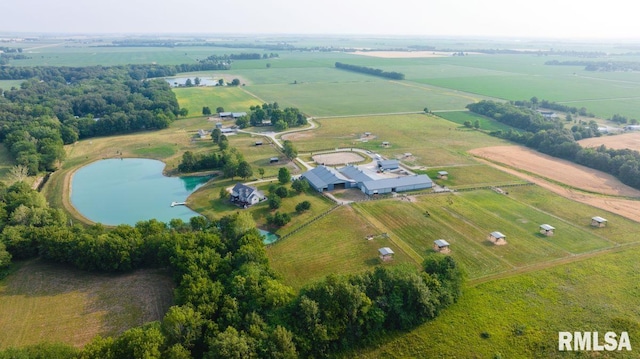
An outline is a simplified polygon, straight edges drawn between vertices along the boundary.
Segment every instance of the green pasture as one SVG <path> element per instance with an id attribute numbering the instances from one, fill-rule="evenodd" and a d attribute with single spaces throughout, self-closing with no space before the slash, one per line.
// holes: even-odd
<path id="1" fill-rule="evenodd" d="M 314 67 L 296 67 L 248 69 L 237 70 L 234 66 L 233 72 L 247 79 L 252 86 L 259 85 L 273 85 L 278 84 L 287 85 L 291 85 L 293 90 L 297 90 L 303 85 L 311 83 L 333 83 L 358 82 L 382 82 L 386 81 L 383 79 L 348 71 L 339 70 L 333 67 L 333 64 L 325 66 L 317 63 Z M 248 90 L 253 88 L 249 86 Z"/>
<path id="2" fill-rule="evenodd" d="M 457 130 L 457 126 L 453 123 L 435 116 L 423 114 L 413 114 L 411 115 L 395 115 L 373 116 L 330 118 L 317 120 L 320 127 L 312 131 L 284 135 L 282 139 L 290 139 L 295 145 L 300 153 L 335 148 L 349 148 L 354 147 L 366 149 L 380 154 L 389 158 L 402 158 L 405 153 L 412 153 L 412 165 L 435 167 L 476 164 L 475 160 L 466 151 L 479 147 L 505 144 L 505 141 L 489 136 L 479 131 L 467 130 Z M 366 132 L 372 132 L 367 142 L 361 142 L 361 137 Z M 389 141 L 391 146 L 385 147 L 381 146 L 383 141 Z"/>
<path id="3" fill-rule="evenodd" d="M 261 105 L 263 102 L 257 99 L 246 92 L 240 87 L 219 87 L 202 87 L 180 88 L 174 88 L 173 91 L 176 95 L 180 108 L 188 108 L 188 117 L 198 117 L 203 116 L 202 111 L 203 107 L 208 106 L 214 115 L 217 107 L 223 107 L 225 111 L 232 112 L 248 112 L 250 107 L 256 105 Z"/>
<path id="4" fill-rule="evenodd" d="M 462 126 L 464 126 L 465 121 L 469 121 L 472 125 L 477 121 L 479 122 L 479 128 L 480 130 L 489 132 L 501 130 L 501 131 L 516 130 L 517 132 L 517 129 L 501 123 L 487 117 L 478 115 L 472 112 L 466 111 L 457 111 L 453 112 L 440 112 L 435 115 L 456 123 Z"/>
<path id="5" fill-rule="evenodd" d="M 7 91 L 14 87 L 16 88 L 20 88 L 20 86 L 23 81 L 24 80 L 0 80 L 0 89 Z"/>
<path id="6" fill-rule="evenodd" d="M 284 107 L 298 107 L 305 113 L 313 117 L 376 114 L 407 112 L 420 112 L 426 107 L 433 111 L 442 110 L 463 110 L 467 104 L 479 101 L 487 97 L 432 86 L 425 84 L 417 84 L 404 81 L 387 81 L 372 76 L 364 81 L 350 82 L 324 83 L 280 84 L 257 85 L 246 88 L 247 90 L 268 102 L 277 102 Z"/>
<path id="7" fill-rule="evenodd" d="M 243 155 L 246 161 L 249 162 L 253 170 L 253 178 L 260 179 L 258 168 L 263 168 L 265 171 L 264 177 L 277 177 L 280 168 L 286 166 L 292 174 L 298 174 L 300 173 L 288 159 L 277 149 L 276 145 L 272 144 L 268 138 L 263 136 L 258 136 L 246 134 L 237 134 L 239 135 L 228 136 L 229 142 L 231 146 L 239 150 Z M 281 162 L 270 164 L 270 157 L 278 157 Z M 254 145 L 257 141 L 261 141 L 263 144 L 259 146 Z"/>
<path id="8" fill-rule="evenodd" d="M 457 166 L 428 168 L 428 170 L 421 170 L 417 172 L 426 174 L 439 185 L 448 187 L 454 189 L 458 189 L 491 186 L 498 186 L 508 184 L 526 183 L 525 181 L 515 176 L 499 170 L 493 167 L 481 164 L 470 164 Z M 447 179 L 438 179 L 437 175 L 439 171 L 448 171 Z"/>
<path id="9" fill-rule="evenodd" d="M 622 244 L 638 243 L 640 238 L 638 238 L 639 224 L 626 218 L 588 205 L 575 202 L 560 196 L 553 195 L 549 195 L 548 192 L 536 186 L 526 186 L 522 187 L 513 187 L 509 188 L 509 196 L 517 200 L 528 204 L 552 215 L 561 218 L 575 226 L 586 230 L 599 237 L 605 238 L 612 242 Z M 593 216 L 605 217 L 608 221 L 607 226 L 602 228 L 592 228 L 590 224 Z"/>
<path id="10" fill-rule="evenodd" d="M 378 256 L 378 249 L 384 247 L 392 247 L 395 253 L 393 261 L 381 265 L 397 265 L 405 263 L 414 263 L 409 255 L 394 246 L 393 242 L 381 235 L 382 232 L 360 216 L 350 206 L 341 206 L 312 225 L 308 226 L 291 236 L 267 248 L 267 252 L 272 268 L 283 277 L 285 283 L 298 289 L 307 284 L 317 281 L 330 274 L 341 273 L 354 273 L 373 268 L 381 263 Z M 375 236 L 371 241 L 365 238 L 371 235 Z"/>
<path id="11" fill-rule="evenodd" d="M 445 310 L 434 320 L 406 333 L 381 339 L 371 346 L 364 349 L 346 354 L 344 358 L 499 358 L 585 358 L 594 356 L 583 353 L 558 353 L 558 331 L 568 331 L 629 332 L 632 351 L 602 353 L 596 357 L 611 358 L 637 358 L 636 344 L 640 338 L 640 315 L 636 309 L 639 290 L 637 283 L 637 274 L 640 268 L 637 258 L 640 254 L 640 249 L 635 247 L 628 250 L 615 252 L 560 266 L 465 288 L 458 302 Z"/>
<path id="12" fill-rule="evenodd" d="M 385 200 L 360 203 L 353 205 L 367 217 L 372 217 L 395 237 L 411 247 L 413 251 L 422 257 L 432 249 L 434 239 L 445 239 L 452 244 L 452 254 L 465 268 L 470 279 L 498 273 L 608 247 L 615 244 L 596 229 L 579 225 L 548 212 L 541 210 L 522 200 L 513 200 L 510 195 L 499 194 L 488 189 L 454 194 L 418 196 L 419 202 L 391 201 Z M 492 231 L 499 231 L 506 235 L 508 245 L 496 246 L 489 242 L 487 238 Z M 540 224 L 550 224 L 556 228 L 555 236 L 547 237 L 539 233 Z M 556 197 L 550 194 L 539 193 L 540 197 Z M 533 186 L 524 186 L 512 188 L 528 188 Z"/>

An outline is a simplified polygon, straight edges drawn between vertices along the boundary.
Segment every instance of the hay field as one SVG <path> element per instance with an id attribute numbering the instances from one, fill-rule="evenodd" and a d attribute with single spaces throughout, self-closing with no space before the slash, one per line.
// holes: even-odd
<path id="1" fill-rule="evenodd" d="M 615 196 L 640 197 L 640 191 L 624 184 L 611 175 L 569 162 L 555 158 L 521 146 L 495 146 L 470 150 L 470 153 L 478 157 L 494 161 L 540 176 L 586 191 Z"/>
<path id="2" fill-rule="evenodd" d="M 607 148 L 618 149 L 630 149 L 640 151 L 640 132 L 632 132 L 618 135 L 596 137 L 585 139 L 578 141 L 582 147 L 598 147 L 602 145 L 606 146 Z"/>
<path id="3" fill-rule="evenodd" d="M 58 265 L 50 264 L 42 260 L 32 260 L 21 264 L 19 269 L 0 283 L 0 349 L 29 345 L 45 342 L 61 342 L 81 348 L 97 335 L 105 336 L 116 335 L 132 327 L 156 320 L 160 320 L 173 301 L 173 283 L 170 276 L 158 270 L 142 270 L 119 275 L 93 274 Z"/>

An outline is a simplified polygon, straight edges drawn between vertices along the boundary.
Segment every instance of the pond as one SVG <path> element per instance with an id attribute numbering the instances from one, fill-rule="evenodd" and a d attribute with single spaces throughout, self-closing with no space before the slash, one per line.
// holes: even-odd
<path id="1" fill-rule="evenodd" d="M 133 225 L 139 221 L 154 219 L 167 223 L 174 218 L 178 218 L 188 223 L 191 217 L 200 215 L 183 205 L 172 205 L 173 202 L 183 203 L 191 193 L 209 180 L 211 176 L 185 177 L 168 177 L 163 175 L 164 163 L 156 160 L 132 158 L 124 159 L 107 159 L 94 162 L 77 170 L 73 176 L 71 187 L 71 203 L 82 215 L 92 221 L 108 225 L 128 224 Z"/>

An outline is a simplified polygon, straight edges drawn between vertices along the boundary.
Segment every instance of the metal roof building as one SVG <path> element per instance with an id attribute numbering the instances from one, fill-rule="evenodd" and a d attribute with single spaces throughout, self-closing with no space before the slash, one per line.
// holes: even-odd
<path id="1" fill-rule="evenodd" d="M 432 180 L 426 175 L 415 175 L 411 176 L 392 178 L 388 178 L 363 182 L 360 188 L 365 194 L 369 195 L 416 190 L 431 188 L 433 184 Z"/>
<path id="2" fill-rule="evenodd" d="M 378 168 L 383 171 L 386 170 L 391 170 L 398 169 L 399 167 L 399 161 L 397 160 L 379 160 L 378 163 Z"/>
<path id="3" fill-rule="evenodd" d="M 336 170 L 332 168 L 324 166 L 319 166 L 302 174 L 301 177 L 306 179 L 314 189 L 320 192 L 326 190 L 330 191 L 334 189 L 336 185 L 343 185 L 347 188 L 355 187 L 355 182 Z"/>

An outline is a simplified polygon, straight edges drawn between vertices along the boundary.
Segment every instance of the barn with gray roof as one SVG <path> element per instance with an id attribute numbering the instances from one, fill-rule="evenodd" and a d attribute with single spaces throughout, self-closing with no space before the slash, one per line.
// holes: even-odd
<path id="1" fill-rule="evenodd" d="M 381 177 L 370 171 L 360 169 L 355 166 L 348 166 L 344 167 L 339 170 L 324 166 L 319 166 L 301 175 L 301 177 L 306 179 L 314 189 L 320 192 L 333 190 L 336 188 L 358 188 L 364 193 L 368 195 L 381 194 L 426 189 L 431 188 L 433 184 L 432 180 L 426 175 L 418 175 L 390 178 Z"/>

